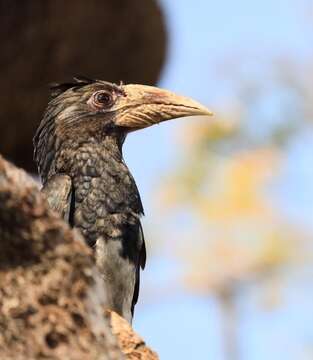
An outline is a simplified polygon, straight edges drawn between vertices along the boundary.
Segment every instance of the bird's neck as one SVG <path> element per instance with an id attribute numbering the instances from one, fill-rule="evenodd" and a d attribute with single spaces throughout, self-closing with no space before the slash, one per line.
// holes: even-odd
<path id="1" fill-rule="evenodd" d="M 80 172 L 81 167 L 85 165 L 89 167 L 97 167 L 100 160 L 105 158 L 108 163 L 113 162 L 123 162 L 122 147 L 124 138 L 109 134 L 101 137 L 95 134 L 90 134 L 84 137 L 80 136 L 76 137 L 73 133 L 71 137 L 63 139 L 61 148 L 57 152 L 55 160 L 55 166 L 56 172 L 63 172 L 70 175 L 75 175 L 76 172 Z"/>
<path id="2" fill-rule="evenodd" d="M 123 212 L 134 212 L 139 214 L 143 213 L 142 205 L 136 184 L 129 170 L 123 160 L 121 139 L 111 136 L 107 136 L 100 140 L 89 138 L 87 142 L 71 143 L 60 152 L 56 162 L 57 172 L 62 172 L 68 174 L 72 179 L 76 194 L 75 195 L 78 204 L 89 200 L 89 198 L 101 202 L 103 211 L 108 213 Z"/>

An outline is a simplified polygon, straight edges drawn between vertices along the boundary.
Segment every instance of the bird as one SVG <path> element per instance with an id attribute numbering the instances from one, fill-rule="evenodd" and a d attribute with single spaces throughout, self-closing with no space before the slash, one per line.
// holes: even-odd
<path id="1" fill-rule="evenodd" d="M 123 158 L 123 144 L 127 135 L 133 132 L 167 120 L 181 117 L 213 114 L 206 107 L 190 98 L 184 97 L 160 88 L 146 85 L 115 83 L 79 76 L 66 83 L 56 83 L 51 85 L 51 98 L 33 139 L 34 156 L 42 182 L 42 192 L 51 208 L 55 211 L 73 227 L 81 232 L 86 242 L 93 250 L 95 261 L 101 275 L 106 293 L 107 308 L 116 312 L 131 323 L 139 294 L 140 269 L 144 269 L 146 262 L 146 248 L 141 221 L 144 211 L 137 185 Z"/>

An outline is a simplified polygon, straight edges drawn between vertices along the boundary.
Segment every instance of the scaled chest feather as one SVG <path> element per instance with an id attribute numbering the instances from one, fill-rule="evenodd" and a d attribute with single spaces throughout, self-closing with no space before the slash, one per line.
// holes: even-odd
<path id="1" fill-rule="evenodd" d="M 133 216 L 140 216 L 143 212 L 142 205 L 137 187 L 133 178 L 127 167 L 123 161 L 122 157 L 118 157 L 104 149 L 99 150 L 88 146 L 83 146 L 76 151 L 74 157 L 68 162 L 66 171 L 71 177 L 73 182 L 72 221 L 74 226 L 80 228 L 83 233 L 89 237 L 88 242 L 93 242 L 98 236 L 105 235 L 109 236 L 108 232 L 110 222 L 114 220 L 116 227 L 124 227 L 129 223 L 134 222 Z M 111 218 L 115 214 L 119 214 L 124 215 L 117 218 Z"/>

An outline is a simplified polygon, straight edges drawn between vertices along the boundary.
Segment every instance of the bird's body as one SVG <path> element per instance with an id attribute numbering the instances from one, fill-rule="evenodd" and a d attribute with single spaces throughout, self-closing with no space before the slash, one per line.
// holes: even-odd
<path id="1" fill-rule="evenodd" d="M 152 96 L 157 95 L 156 105 L 163 101 L 161 91 L 153 92 L 155 88 L 136 85 L 120 86 L 100 81 L 82 79 L 73 84 L 66 84 L 56 87 L 57 93 L 49 104 L 44 118 L 34 138 L 35 156 L 44 185 L 43 190 L 52 208 L 58 211 L 72 225 L 81 231 L 89 245 L 94 248 L 96 262 L 103 278 L 107 296 L 107 306 L 120 314 L 131 322 L 139 291 L 139 271 L 145 266 L 146 254 L 144 239 L 140 219 L 143 214 L 143 209 L 139 193 L 135 182 L 123 159 L 122 146 L 127 133 L 131 130 L 148 126 L 149 117 L 155 119 L 155 109 L 150 107 L 148 112 L 137 110 L 142 105 L 137 99 L 150 99 L 148 105 L 154 104 Z M 175 116 L 165 113 L 162 118 L 168 119 Z M 111 98 L 105 100 L 104 95 Z M 138 87 L 132 93 L 133 87 Z"/>
<path id="2" fill-rule="evenodd" d="M 96 260 L 107 287 L 107 300 L 108 306 L 121 314 L 130 321 L 132 316 L 133 310 L 138 297 L 138 291 L 134 291 L 139 285 L 139 266 L 144 267 L 145 263 L 145 246 L 141 228 L 140 220 L 143 210 L 139 194 L 134 180 L 123 160 L 121 146 L 116 140 L 120 140 L 115 136 L 106 136 L 102 140 L 90 138 L 89 143 L 71 142 L 70 148 L 61 151 L 56 163 L 56 168 L 69 175 L 72 181 L 72 205 L 68 215 L 70 224 L 81 230 L 88 244 L 96 250 Z M 64 162 L 63 159 L 70 159 Z"/>

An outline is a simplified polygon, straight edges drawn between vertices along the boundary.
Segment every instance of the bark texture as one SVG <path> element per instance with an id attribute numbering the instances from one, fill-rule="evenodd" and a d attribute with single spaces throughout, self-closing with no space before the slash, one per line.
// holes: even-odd
<path id="1" fill-rule="evenodd" d="M 76 75 L 83 75 L 117 82 L 122 81 L 132 83 L 154 84 L 157 80 L 165 58 L 166 48 L 166 34 L 163 15 L 156 0 L 35 0 L 0 0 L 0 40 L 1 44 L 0 65 L 1 86 L 0 95 L 0 152 L 16 163 L 29 171 L 36 169 L 32 160 L 32 149 L 31 140 L 48 100 L 48 83 L 68 80 Z"/>
<path id="2" fill-rule="evenodd" d="M 89 249 L 78 232 L 72 230 L 56 214 L 49 210 L 46 203 L 33 180 L 23 171 L 17 169 L 0 156 L 0 358 L 8 360 L 13 359 L 100 359 L 106 360 L 124 359 L 116 338 L 112 334 L 107 320 L 103 314 L 105 303 L 105 297 L 102 284 Z M 124 330 L 115 330 L 121 337 Z M 151 359 L 147 357 L 137 357 L 141 359 Z"/>
<path id="3" fill-rule="evenodd" d="M 156 352 L 152 351 L 149 347 L 147 347 L 143 339 L 136 333 L 133 330 L 127 321 L 114 312 L 109 312 L 109 316 L 111 328 L 113 333 L 116 337 L 119 345 L 127 360 L 158 360 L 159 358 Z"/>

